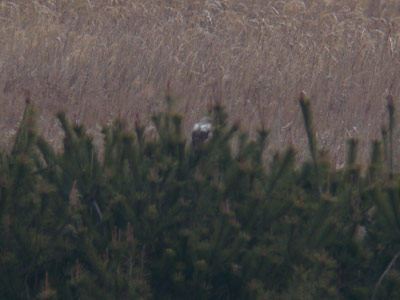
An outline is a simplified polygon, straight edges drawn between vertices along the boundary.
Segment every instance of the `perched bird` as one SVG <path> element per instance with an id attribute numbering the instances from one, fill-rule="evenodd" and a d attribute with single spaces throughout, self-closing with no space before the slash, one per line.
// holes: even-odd
<path id="1" fill-rule="evenodd" d="M 197 147 L 212 136 L 212 125 L 211 121 L 209 117 L 203 117 L 200 121 L 195 124 L 192 130 L 192 143 L 193 147 Z"/>

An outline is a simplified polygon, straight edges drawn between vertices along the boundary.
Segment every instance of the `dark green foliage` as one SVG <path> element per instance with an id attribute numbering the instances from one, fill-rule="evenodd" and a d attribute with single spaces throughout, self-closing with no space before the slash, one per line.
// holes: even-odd
<path id="1" fill-rule="evenodd" d="M 393 140 L 390 133 L 393 129 L 393 118 L 389 116 L 389 135 L 384 136 L 383 142 L 375 141 L 372 146 L 371 162 L 364 172 L 357 163 L 357 140 L 349 140 L 347 162 L 343 169 L 335 170 L 318 146 L 312 123 L 310 101 L 302 94 L 300 101 L 312 159 L 296 169 L 295 150 L 290 148 L 274 155 L 268 167 L 262 159 L 269 132 L 260 129 L 255 140 L 250 140 L 237 124 L 229 125 L 223 107 L 216 105 L 211 114 L 214 129 L 211 139 L 194 150 L 183 136 L 180 116 L 169 110 L 154 117 L 153 122 L 160 138 L 148 141 L 139 121 L 134 132 L 129 132 L 121 120 L 104 129 L 104 149 L 96 149 L 82 126 L 72 126 L 63 113 L 57 115 L 65 134 L 63 151 L 58 153 L 41 137 L 36 135 L 34 109 L 28 103 L 12 151 L 0 157 L 0 299 L 371 299 L 399 299 L 399 272 L 396 262 L 400 252 L 400 175 L 393 169 Z"/>

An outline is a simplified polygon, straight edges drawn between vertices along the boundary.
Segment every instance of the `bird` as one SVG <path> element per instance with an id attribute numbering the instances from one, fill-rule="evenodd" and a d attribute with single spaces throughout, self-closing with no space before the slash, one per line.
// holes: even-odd
<path id="1" fill-rule="evenodd" d="M 195 123 L 193 128 L 192 131 L 192 144 L 194 148 L 198 147 L 206 141 L 212 136 L 212 132 L 213 128 L 211 121 L 209 117 L 203 117 L 199 122 Z"/>

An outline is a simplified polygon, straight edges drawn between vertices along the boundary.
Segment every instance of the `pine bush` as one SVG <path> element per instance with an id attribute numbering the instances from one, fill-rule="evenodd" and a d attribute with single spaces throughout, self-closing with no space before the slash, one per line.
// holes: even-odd
<path id="1" fill-rule="evenodd" d="M 266 165 L 263 154 L 268 141 L 268 131 L 261 129 L 255 139 L 250 139 L 237 123 L 230 124 L 223 107 L 216 104 L 210 114 L 213 124 L 213 133 L 209 140 L 197 147 L 191 146 L 182 133 L 182 116 L 172 112 L 171 97 L 167 97 L 168 109 L 152 118 L 159 138 L 147 139 L 143 125 L 138 120 L 132 133 L 121 119 L 103 129 L 104 149 L 97 149 L 82 125 L 71 125 L 64 113 L 56 115 L 64 132 L 64 150 L 57 153 L 35 128 L 35 109 L 28 96 L 24 115 L 10 152 L 1 151 L 0 159 L 0 299 L 398 299 L 400 278 L 396 260 L 400 255 L 400 176 L 396 169 L 396 157 L 393 133 L 395 124 L 393 99 L 388 98 L 389 121 L 381 140 L 373 141 L 369 166 L 363 169 L 357 162 L 357 140 L 349 140 L 346 165 L 338 170 L 330 165 L 326 150 L 319 148 L 311 113 L 311 101 L 303 92 L 299 100 L 309 144 L 310 159 L 297 166 L 295 149 L 289 148 L 276 153 Z"/>

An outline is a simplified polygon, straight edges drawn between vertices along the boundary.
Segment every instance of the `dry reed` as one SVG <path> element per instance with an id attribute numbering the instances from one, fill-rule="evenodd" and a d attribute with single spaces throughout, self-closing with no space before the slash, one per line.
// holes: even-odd
<path id="1" fill-rule="evenodd" d="M 169 82 L 172 93 L 177 100 L 175 109 L 184 114 L 185 133 L 207 110 L 207 105 L 215 101 L 223 102 L 233 120 L 240 119 L 243 126 L 253 135 L 257 127 L 264 126 L 271 130 L 270 149 L 278 149 L 292 143 L 299 150 L 300 158 L 306 155 L 306 138 L 297 101 L 299 91 L 305 90 L 313 100 L 314 119 L 319 145 L 328 148 L 335 164 L 342 164 L 345 156 L 345 140 L 350 137 L 360 138 L 360 153 L 362 161 L 369 157 L 369 140 L 378 137 L 385 113 L 385 97 L 390 92 L 395 99 L 399 99 L 399 57 L 400 17 L 398 1 L 356 0 L 323 1 L 207 0 L 15 0 L 0 2 L 0 137 L 6 145 L 17 128 L 23 109 L 23 91 L 29 89 L 40 114 L 41 133 L 55 145 L 60 145 L 60 131 L 53 116 L 60 109 L 66 110 L 71 120 L 84 123 L 93 131 L 116 118 L 126 118 L 131 125 L 138 113 L 143 121 L 164 107 L 163 98 Z"/>

